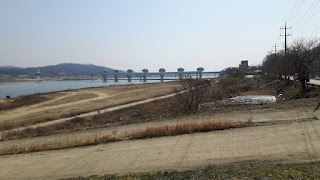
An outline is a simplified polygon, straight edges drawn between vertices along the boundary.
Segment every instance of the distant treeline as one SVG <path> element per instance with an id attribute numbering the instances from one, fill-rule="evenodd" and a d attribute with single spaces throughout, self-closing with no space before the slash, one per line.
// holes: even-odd
<path id="1" fill-rule="evenodd" d="M 104 70 L 113 71 L 113 69 L 101 66 L 99 66 L 88 64 L 80 64 L 68 63 L 64 63 L 62 64 L 54 65 L 41 67 L 18 68 L 19 67 L 0 67 L 0 75 L 9 75 L 13 76 L 26 75 L 31 75 L 29 76 L 35 75 L 35 74 L 38 70 L 39 69 L 43 76 L 44 75 L 49 75 L 56 76 L 63 75 L 84 74 L 99 74 L 103 73 Z"/>
<path id="2" fill-rule="evenodd" d="M 309 82 L 311 75 L 316 74 L 314 75 L 319 75 L 320 69 L 320 43 L 319 39 L 309 39 L 311 40 L 303 39 L 299 39 L 294 41 L 291 45 L 288 46 L 286 50 L 282 50 L 276 53 L 270 52 L 266 56 L 263 61 L 263 65 L 262 66 L 264 73 L 268 78 L 273 79 L 281 79 L 285 77 L 293 76 L 295 80 L 300 81 L 303 89 L 307 88 L 306 87 L 306 83 Z"/>

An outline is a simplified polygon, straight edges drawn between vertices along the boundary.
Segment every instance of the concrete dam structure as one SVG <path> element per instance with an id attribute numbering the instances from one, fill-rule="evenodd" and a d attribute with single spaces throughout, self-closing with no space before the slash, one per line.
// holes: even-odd
<path id="1" fill-rule="evenodd" d="M 219 77 L 220 72 L 204 72 L 204 68 L 200 67 L 196 69 L 198 70 L 196 71 L 186 71 L 185 72 L 183 68 L 179 68 L 178 67 L 177 72 L 166 72 L 165 68 L 161 68 L 160 67 L 159 72 L 149 72 L 148 69 L 144 69 L 139 72 L 135 72 L 131 69 L 128 69 L 127 72 L 121 72 L 118 70 L 111 71 L 105 70 L 102 75 L 104 81 L 110 80 L 114 79 L 115 82 L 119 82 L 118 81 L 121 76 L 122 79 L 125 78 L 130 82 L 133 80 L 143 80 L 144 82 L 148 80 L 162 80 L 160 81 L 169 80 L 177 80 L 177 76 L 181 79 L 185 77 L 195 76 L 200 79 L 203 77 L 203 74 L 207 74 L 211 76 Z M 160 78 L 155 78 L 155 77 L 159 77 Z"/>
<path id="2" fill-rule="evenodd" d="M 201 77 L 202 79 L 204 74 L 211 77 L 218 77 L 220 76 L 220 72 L 204 72 L 204 68 L 200 67 L 195 71 L 186 71 L 182 68 L 178 68 L 176 72 L 166 72 L 166 69 L 162 68 L 159 69 L 159 72 L 151 72 L 150 73 L 148 69 L 142 69 L 141 72 L 135 72 L 131 69 L 129 69 L 125 72 L 126 71 L 114 70 L 108 71 L 107 69 L 102 72 L 103 73 L 89 74 L 69 74 L 65 76 L 71 77 L 75 77 L 70 79 L 81 80 L 85 80 L 92 79 L 90 80 L 98 79 L 102 77 L 103 81 L 114 80 L 116 83 L 120 80 L 128 80 L 126 81 L 130 82 L 133 80 L 138 80 L 146 82 L 148 80 L 158 80 L 162 81 L 167 80 L 176 80 L 185 78 L 190 77 L 201 79 Z M 36 79 L 40 79 L 44 76 L 50 76 L 43 73 L 38 70 L 39 71 L 35 73 Z M 85 78 L 82 77 L 87 77 Z"/>

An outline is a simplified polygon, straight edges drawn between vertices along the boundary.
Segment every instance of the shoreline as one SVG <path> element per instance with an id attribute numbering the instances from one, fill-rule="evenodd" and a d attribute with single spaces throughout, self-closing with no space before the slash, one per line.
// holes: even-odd
<path id="1" fill-rule="evenodd" d="M 6 100 L 6 96 L 10 96 L 12 100 L 13 99 L 22 96 L 26 96 L 36 94 L 40 94 L 53 93 L 65 91 L 69 91 L 90 88 L 94 88 L 114 86 L 133 85 L 149 84 L 153 84 L 173 82 L 174 81 L 168 81 L 160 82 L 151 80 L 151 81 L 144 82 L 136 80 L 132 82 L 122 81 L 116 82 L 112 81 L 104 82 L 101 80 L 77 80 L 79 81 L 73 80 L 53 80 L 55 79 L 50 80 L 46 80 L 30 80 L 18 81 L 4 82 L 0 82 L 0 92 L 2 88 L 2 92 L 0 95 L 0 100 Z M 23 87 L 19 87 L 17 90 L 17 85 L 20 83 L 27 83 L 27 88 L 31 87 L 29 83 L 36 83 L 37 88 L 32 86 L 29 90 Z M 16 91 L 12 92 L 11 93 L 10 89 L 16 89 Z M 43 82 L 43 84 L 38 86 L 37 84 Z M 6 85 L 1 87 L 4 83 Z"/>

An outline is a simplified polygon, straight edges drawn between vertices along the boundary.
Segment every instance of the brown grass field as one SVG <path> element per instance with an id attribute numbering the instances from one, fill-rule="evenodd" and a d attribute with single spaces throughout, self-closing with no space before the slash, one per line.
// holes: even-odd
<path id="1" fill-rule="evenodd" d="M 0 130 L 6 130 L 51 121 L 66 117 L 71 117 L 80 114 L 85 113 L 129 103 L 160 96 L 171 94 L 174 87 L 178 87 L 176 82 L 171 82 L 169 83 L 156 83 L 151 85 L 147 84 L 137 85 L 127 85 L 92 88 L 88 88 L 76 90 L 63 91 L 59 92 L 18 97 L 12 101 L 6 100 L 2 100 L 0 103 L 0 110 L 1 114 L 0 123 Z"/>

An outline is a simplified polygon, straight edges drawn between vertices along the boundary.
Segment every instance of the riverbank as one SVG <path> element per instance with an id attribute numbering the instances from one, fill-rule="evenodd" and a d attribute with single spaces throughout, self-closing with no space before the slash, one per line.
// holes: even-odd
<path id="1" fill-rule="evenodd" d="M 102 80 L 60 80 L 62 79 L 54 80 L 30 80 L 24 79 L 24 82 L 12 82 L 4 83 L 0 85 L 0 98 L 4 99 L 7 96 L 16 97 L 24 95 L 31 95 L 37 93 L 45 93 L 73 89 L 77 89 L 93 87 L 100 87 L 118 85 L 144 84 L 161 82 L 160 80 L 156 81 L 155 80 L 151 81 L 145 81 L 147 82 L 136 80 L 129 82 L 126 80 L 119 80 L 118 82 L 112 81 L 108 81 L 106 82 Z M 168 80 L 163 82 L 169 82 Z"/>
<path id="2" fill-rule="evenodd" d="M 259 79 L 250 79 L 246 80 L 236 79 L 219 80 L 218 84 L 211 85 L 210 93 L 197 114 L 182 114 L 173 100 L 168 98 L 113 111 L 99 114 L 100 108 L 106 105 L 117 106 L 114 100 L 126 104 L 138 99 L 142 100 L 167 93 L 180 86 L 176 82 L 136 85 L 101 87 L 42 94 L 47 100 L 30 105 L 25 105 L 9 110 L 2 111 L 18 117 L 5 120 L 11 122 L 18 119 L 22 122 L 29 118 L 39 118 L 41 114 L 47 115 L 51 113 L 58 114 L 67 109 L 68 111 L 85 107 L 98 113 L 93 116 L 78 118 L 55 126 L 25 131 L 21 135 L 16 134 L 17 139 L 8 141 L 4 139 L 0 144 L 6 148 L 20 148 L 27 152 L 31 148 L 37 147 L 40 152 L 5 156 L 1 156 L 0 167 L 5 170 L 2 175 L 3 177 L 40 179 L 51 178 L 55 179 L 72 177 L 109 174 L 123 175 L 135 173 L 155 173 L 159 171 L 184 171 L 210 165 L 257 163 L 267 164 L 274 163 L 286 163 L 312 161 L 316 161 L 320 158 L 320 154 L 314 150 L 320 147 L 317 137 L 319 130 L 319 122 L 320 112 L 317 108 L 320 100 L 316 90 L 307 92 L 293 100 L 283 100 L 283 98 L 295 97 L 295 93 L 300 91 L 295 89 L 295 84 L 277 81 L 266 83 Z M 280 100 L 279 96 L 276 103 L 261 105 L 226 105 L 226 98 L 241 95 L 275 95 L 278 87 L 283 87 L 283 94 Z M 234 128 L 220 131 L 211 131 L 204 133 L 195 133 L 187 123 L 226 122 L 236 122 L 241 121 L 250 123 L 249 127 Z M 167 135 L 165 129 L 173 129 L 179 133 L 174 132 L 175 136 L 152 138 L 158 136 L 142 136 L 147 139 L 135 140 L 126 137 L 139 132 L 161 132 Z M 94 142 L 105 135 L 116 138 L 120 138 L 118 142 L 107 142 L 92 143 L 76 148 L 66 147 L 80 142 Z M 180 126 L 188 127 L 187 131 L 182 131 Z M 44 151 L 47 149 L 61 149 L 52 151 Z M 35 173 L 27 174 L 32 168 Z M 21 122 L 20 126 L 29 126 Z M 42 122 L 34 121 L 35 125 Z M 31 112 L 35 109 L 40 112 Z M 27 113 L 23 117 L 21 113 Z M 59 170 L 59 174 L 54 173 Z"/>

